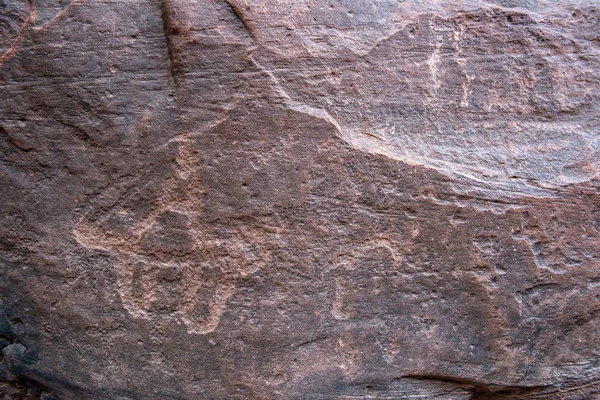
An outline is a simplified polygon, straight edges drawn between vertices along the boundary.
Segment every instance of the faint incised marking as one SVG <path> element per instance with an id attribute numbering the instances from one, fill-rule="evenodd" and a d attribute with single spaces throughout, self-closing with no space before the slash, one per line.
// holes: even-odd
<path id="1" fill-rule="evenodd" d="M 35 31 L 37 31 L 45 29 L 51 26 L 61 19 L 70 9 L 73 5 L 79 2 L 79 0 L 72 0 L 69 4 L 58 13 L 50 20 L 46 22 L 39 26 L 36 26 L 32 28 Z"/>
<path id="2" fill-rule="evenodd" d="M 33 26 L 37 23 L 43 22 L 38 20 L 38 8 L 35 0 L 26 0 L 27 8 L 27 14 L 24 21 L 19 29 L 17 36 L 14 40 L 10 48 L 3 53 L 0 57 L 0 66 L 14 55 L 15 55 L 20 47 L 25 35 L 30 28 L 34 31 L 41 31 L 53 25 L 67 13 L 73 5 L 79 2 L 79 0 L 73 0 L 50 20 L 38 26 Z"/>
<path id="3" fill-rule="evenodd" d="M 241 278 L 259 269 L 267 262 L 263 254 L 259 257 L 259 247 L 254 238 L 242 232 L 233 232 L 228 235 L 219 235 L 210 231 L 202 219 L 203 210 L 202 199 L 204 188 L 198 173 L 199 158 L 191 135 L 183 135 L 175 139 L 179 146 L 176 171 L 164 181 L 156 200 L 157 206 L 144 217 L 136 217 L 134 208 L 126 202 L 116 207 L 94 222 L 85 219 L 81 221 L 74 231 L 75 238 L 85 247 L 113 252 L 119 257 L 116 269 L 118 291 L 124 306 L 131 315 L 138 318 L 174 318 L 184 323 L 189 333 L 206 334 L 215 330 L 218 326 L 227 302 L 236 290 L 236 282 Z"/>
<path id="4" fill-rule="evenodd" d="M 11 143 L 17 148 L 22 151 L 27 152 L 34 150 L 34 147 L 29 146 L 24 144 L 7 131 L 4 127 L 0 126 L 0 133 L 4 134 L 8 139 L 10 143 Z"/>
<path id="5" fill-rule="evenodd" d="M 25 19 L 18 32 L 17 36 L 13 42 L 11 46 L 0 58 L 0 67 L 7 60 L 13 56 L 16 53 L 20 46 L 25 34 L 31 25 L 35 23 L 37 16 L 37 9 L 34 0 L 27 0 L 28 11 Z"/>

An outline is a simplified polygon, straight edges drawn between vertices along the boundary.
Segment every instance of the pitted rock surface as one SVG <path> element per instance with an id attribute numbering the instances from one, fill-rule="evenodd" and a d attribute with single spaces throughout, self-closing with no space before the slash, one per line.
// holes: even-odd
<path id="1" fill-rule="evenodd" d="M 593 1 L 423 1 L 224 0 L 34 1 L 0 0 L 0 348 L 0 393 L 4 398 L 75 399 L 600 399 L 600 183 L 599 179 L 600 5 Z"/>

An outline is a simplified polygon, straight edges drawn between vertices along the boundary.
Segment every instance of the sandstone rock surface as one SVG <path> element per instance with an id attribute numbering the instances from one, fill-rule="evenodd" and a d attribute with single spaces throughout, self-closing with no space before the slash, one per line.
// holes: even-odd
<path id="1" fill-rule="evenodd" d="M 0 393 L 6 398 L 79 399 L 600 399 L 600 116 L 600 8 L 595 1 L 571 1 L 263 0 L 0 0 L 0 349 Z"/>

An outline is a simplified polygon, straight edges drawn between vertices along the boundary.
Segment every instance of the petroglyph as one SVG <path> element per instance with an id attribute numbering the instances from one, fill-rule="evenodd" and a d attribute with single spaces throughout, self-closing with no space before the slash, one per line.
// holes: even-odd
<path id="1" fill-rule="evenodd" d="M 265 252 L 261 252 L 261 258 L 256 257 L 259 251 L 254 239 L 240 232 L 227 237 L 213 235 L 202 219 L 202 197 L 205 190 L 196 170 L 199 160 L 192 135 L 182 135 L 174 140 L 178 147 L 174 173 L 165 180 L 157 196 L 156 205 L 145 217 L 140 217 L 132 207 L 133 198 L 124 201 L 93 222 L 84 218 L 75 229 L 74 234 L 79 243 L 90 249 L 97 249 L 115 253 L 118 259 L 115 269 L 118 280 L 117 287 L 124 306 L 133 317 L 140 318 L 174 318 L 184 323 L 189 333 L 206 334 L 216 330 L 228 299 L 235 293 L 237 280 L 259 269 L 266 263 Z"/>

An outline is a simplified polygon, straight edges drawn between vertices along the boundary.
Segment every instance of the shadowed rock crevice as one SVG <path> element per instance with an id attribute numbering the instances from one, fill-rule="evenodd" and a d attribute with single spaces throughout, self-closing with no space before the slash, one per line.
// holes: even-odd
<path id="1" fill-rule="evenodd" d="M 465 379 L 442 376 L 430 376 L 408 375 L 403 378 L 415 379 L 421 381 L 434 381 L 454 384 L 459 389 L 465 390 L 472 393 L 470 399 L 477 400 L 487 399 L 487 400 L 515 398 L 530 398 L 540 394 L 548 394 L 558 389 L 550 386 L 525 386 L 488 384 Z"/>
<path id="2" fill-rule="evenodd" d="M 249 36 L 256 40 L 256 36 L 255 31 L 251 23 L 246 16 L 242 8 L 243 6 L 239 4 L 234 0 L 224 0 L 230 6 L 231 10 L 237 19 L 245 29 Z"/>
<path id="3" fill-rule="evenodd" d="M 160 12 L 166 45 L 168 53 L 169 65 L 169 71 L 176 87 L 178 87 L 181 83 L 181 61 L 179 57 L 176 41 L 174 38 L 181 34 L 181 32 L 173 18 L 172 0 L 160 0 Z"/>

